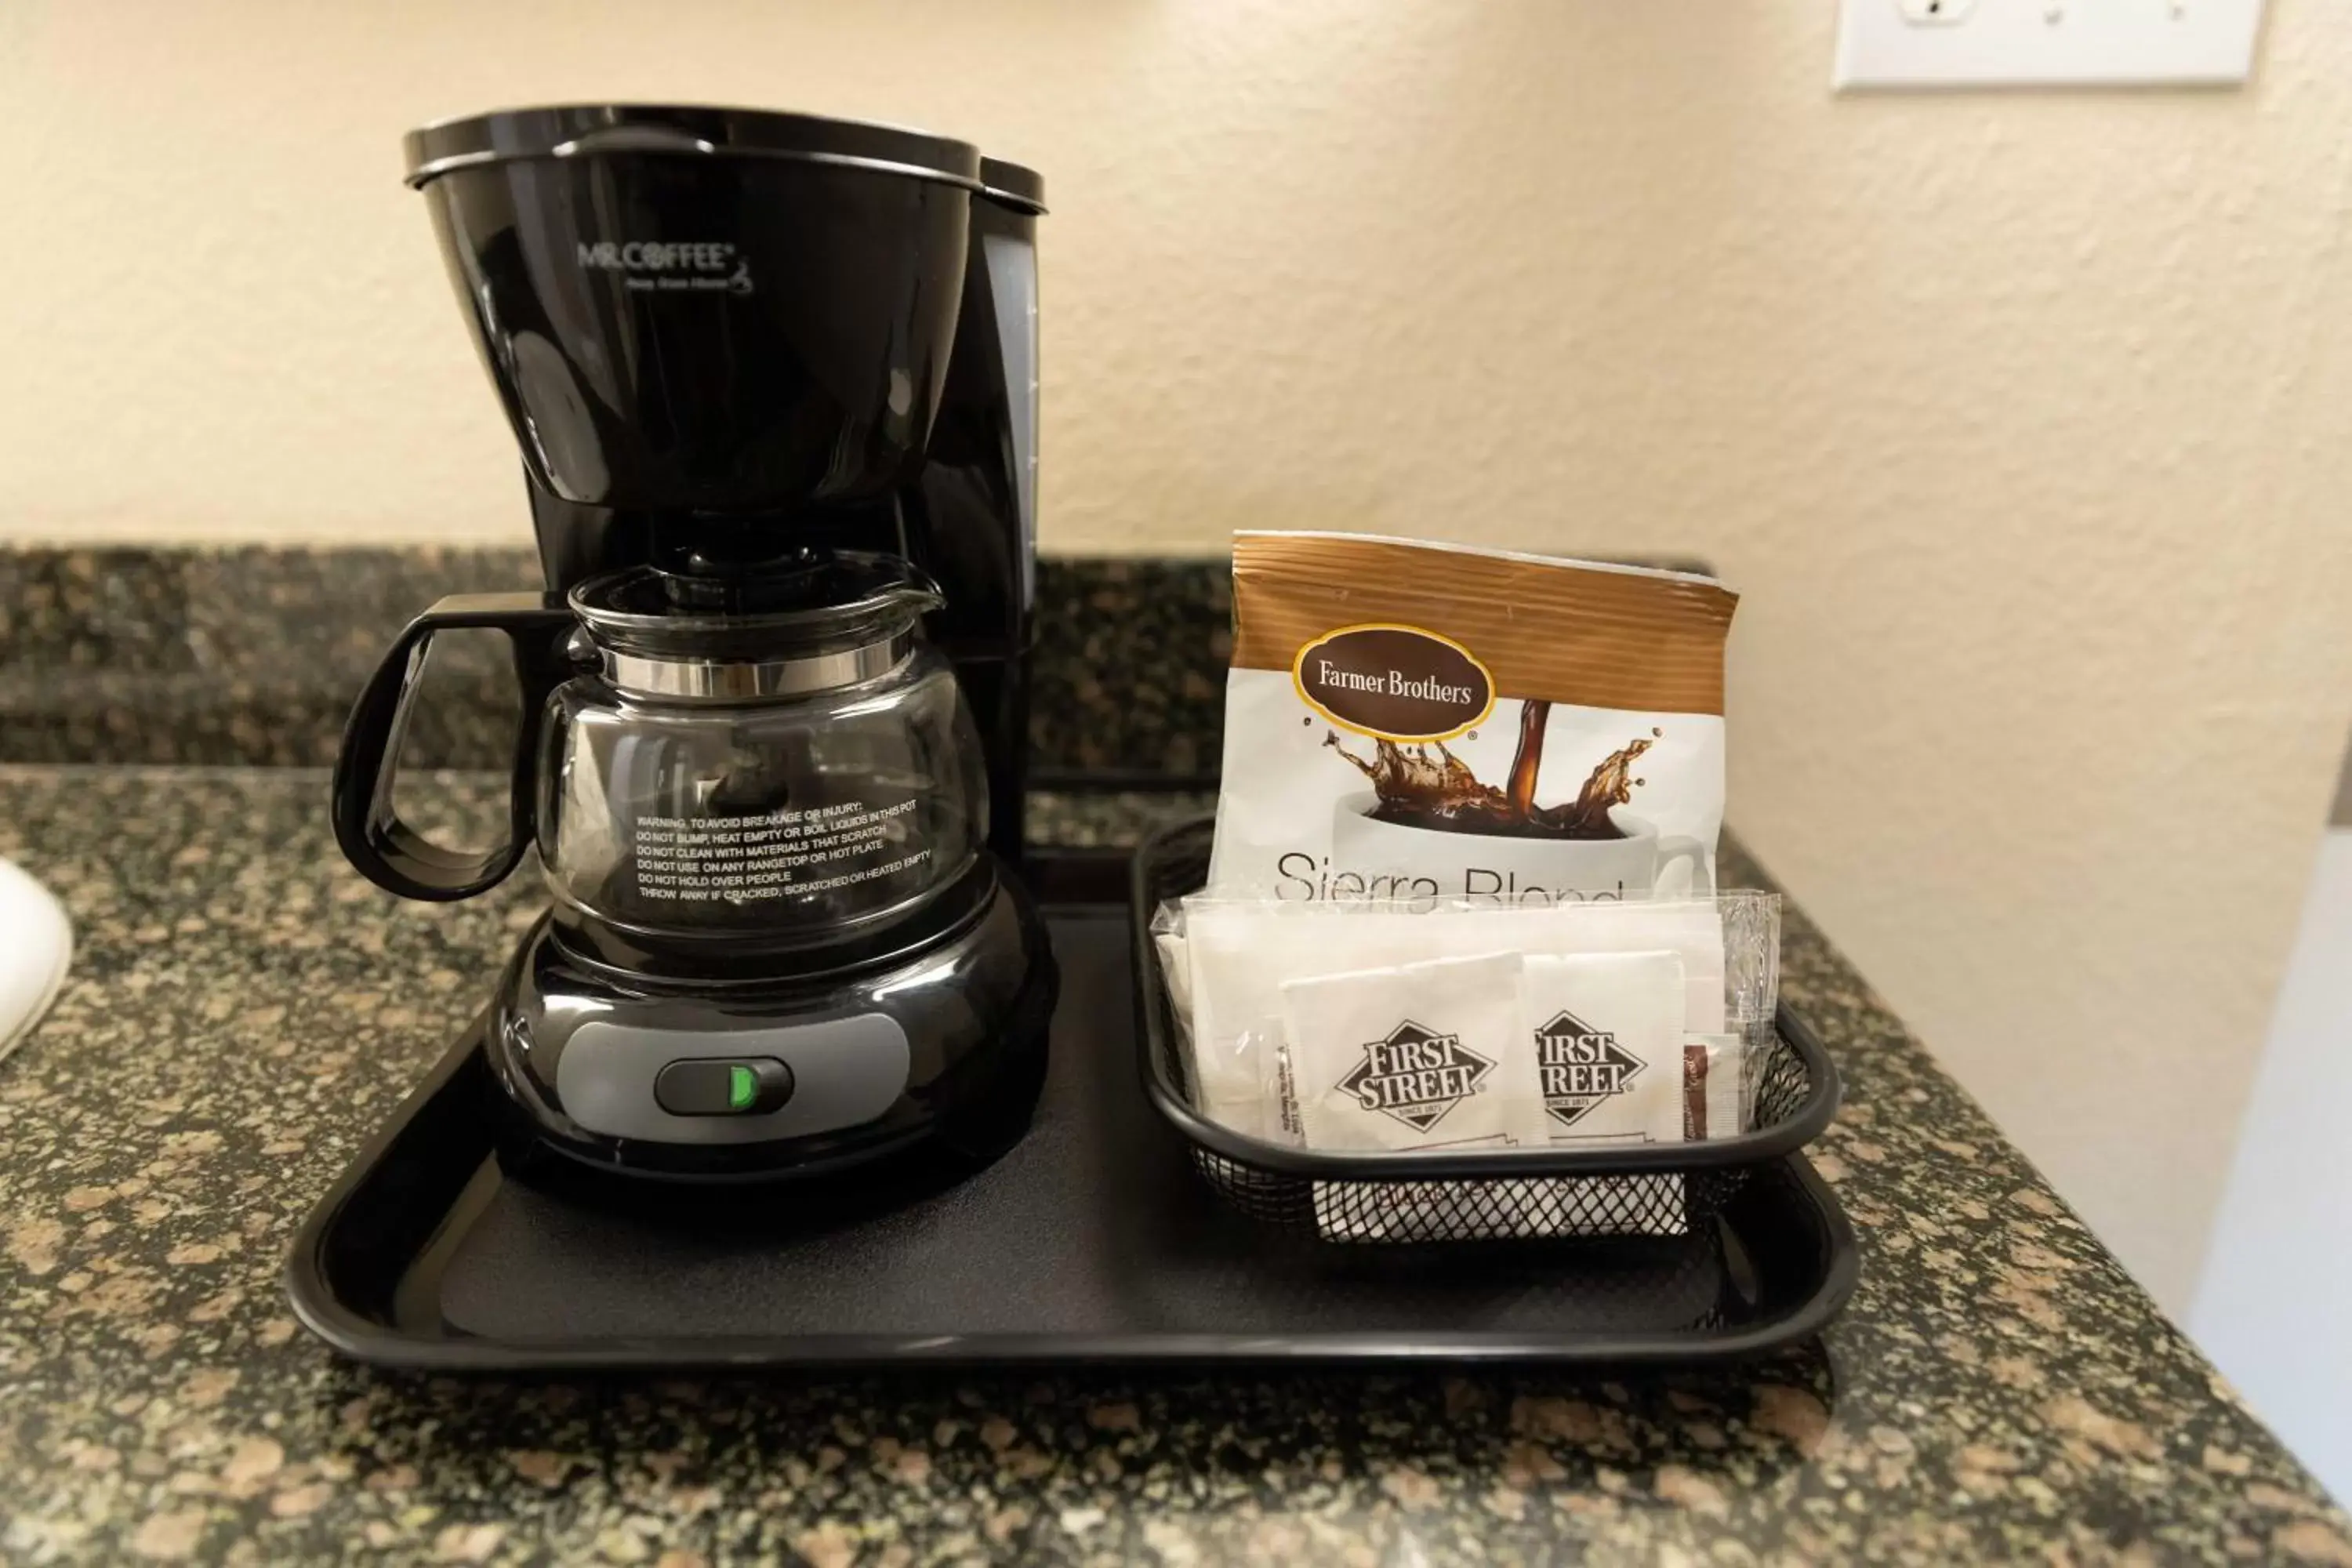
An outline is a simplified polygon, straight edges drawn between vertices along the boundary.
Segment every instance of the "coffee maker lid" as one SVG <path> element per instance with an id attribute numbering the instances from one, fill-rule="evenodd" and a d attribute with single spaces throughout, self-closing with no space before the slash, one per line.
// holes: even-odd
<path id="1" fill-rule="evenodd" d="M 790 159 L 940 181 L 982 193 L 982 157 L 971 144 L 907 128 L 790 112 L 720 107 L 643 104 L 572 104 L 509 110 L 440 121 L 410 132 L 404 140 L 408 184 L 416 187 L 454 170 L 520 159 L 555 159 L 608 154 L 740 155 Z M 1007 193 L 1017 202 L 1042 204 L 1042 184 L 1030 171 L 1002 165 L 1036 184 L 1034 198 L 1016 179 Z"/>
<path id="2" fill-rule="evenodd" d="M 992 200 L 1037 215 L 1045 214 L 1044 178 L 1038 172 L 1019 164 L 990 157 L 982 157 L 981 174 L 984 195 Z"/>
<path id="3" fill-rule="evenodd" d="M 937 584 L 920 569 L 896 554 L 845 551 L 812 552 L 767 563 L 688 570 L 640 565 L 596 576 L 574 587 L 566 597 L 593 640 L 604 648 L 648 658 L 730 662 L 794 657 L 881 643 L 911 630 L 918 618 L 944 602 Z"/>

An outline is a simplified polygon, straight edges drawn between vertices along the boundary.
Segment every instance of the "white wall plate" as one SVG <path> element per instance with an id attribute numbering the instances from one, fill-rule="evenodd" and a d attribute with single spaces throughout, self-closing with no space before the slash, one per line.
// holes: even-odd
<path id="1" fill-rule="evenodd" d="M 1840 89 L 1990 86 L 2146 85 L 2228 85 L 2244 82 L 2250 72 L 2262 15 L 2262 0 L 1843 0 L 1833 83 Z"/>

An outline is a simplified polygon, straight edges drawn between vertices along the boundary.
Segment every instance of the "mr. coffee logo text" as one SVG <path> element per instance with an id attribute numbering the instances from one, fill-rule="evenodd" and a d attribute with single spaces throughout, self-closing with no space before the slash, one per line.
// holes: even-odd
<path id="1" fill-rule="evenodd" d="M 1427 1132 L 1453 1108 L 1478 1089 L 1493 1069 L 1494 1062 L 1463 1047 L 1457 1035 L 1435 1033 L 1408 1019 L 1381 1040 L 1365 1044 L 1363 1060 L 1342 1079 L 1337 1088 L 1354 1096 L 1366 1110 L 1383 1112 L 1420 1132 Z"/>
<path id="2" fill-rule="evenodd" d="M 1338 629 L 1302 646 L 1293 662 L 1293 678 L 1300 698 L 1330 722 L 1353 732 L 1394 741 L 1439 742 L 1459 736 L 1486 719 L 1496 702 L 1493 678 L 1485 666 L 1458 643 L 1419 628 L 1394 625 L 1364 625 Z"/>
<path id="3" fill-rule="evenodd" d="M 1613 1033 L 1596 1030 L 1564 1010 L 1536 1032 L 1543 1097 L 1548 1113 L 1564 1126 L 1571 1126 L 1610 1098 L 1625 1091 L 1644 1067 L 1642 1061 L 1619 1045 Z"/>
<path id="4" fill-rule="evenodd" d="M 635 291 L 719 291 L 746 296 L 754 290 L 748 260 L 738 259 L 734 245 L 718 242 L 606 241 L 577 244 L 577 260 L 583 268 L 624 274 L 625 286 Z"/>

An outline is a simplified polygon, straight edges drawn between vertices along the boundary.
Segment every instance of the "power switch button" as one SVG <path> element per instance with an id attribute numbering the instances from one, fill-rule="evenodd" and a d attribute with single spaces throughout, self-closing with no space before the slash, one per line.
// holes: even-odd
<path id="1" fill-rule="evenodd" d="M 691 1116 L 753 1115 L 771 1112 L 782 1107 L 793 1094 L 793 1079 L 789 1067 L 774 1058 L 704 1058 L 674 1060 L 660 1069 L 654 1085 L 656 1101 L 662 1110 L 674 1115 Z"/>

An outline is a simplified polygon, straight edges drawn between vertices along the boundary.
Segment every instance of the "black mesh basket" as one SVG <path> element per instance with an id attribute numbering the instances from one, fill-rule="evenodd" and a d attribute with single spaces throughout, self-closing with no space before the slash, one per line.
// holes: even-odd
<path id="1" fill-rule="evenodd" d="M 1144 1088 L 1160 1113 L 1189 1142 L 1195 1169 L 1226 1202 L 1255 1219 L 1331 1240 L 1405 1243 L 1596 1239 L 1696 1234 L 1755 1174 L 1816 1137 L 1829 1124 L 1841 1095 L 1834 1068 L 1810 1029 L 1784 1005 L 1776 1016 L 1776 1039 L 1759 1068 L 1752 1129 L 1732 1137 L 1699 1142 L 1536 1152 L 1330 1153 L 1307 1151 L 1234 1132 L 1202 1117 L 1192 1102 L 1184 1054 L 1150 929 L 1160 904 L 1199 889 L 1206 879 L 1213 823 L 1205 818 L 1171 825 L 1147 840 L 1136 853 L 1131 887 L 1136 990 Z"/>

